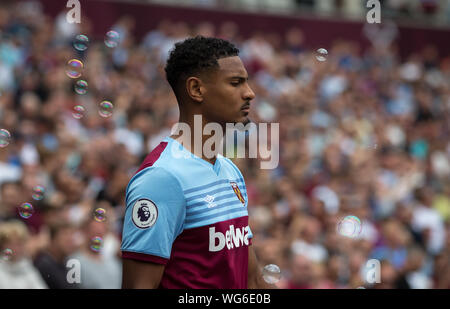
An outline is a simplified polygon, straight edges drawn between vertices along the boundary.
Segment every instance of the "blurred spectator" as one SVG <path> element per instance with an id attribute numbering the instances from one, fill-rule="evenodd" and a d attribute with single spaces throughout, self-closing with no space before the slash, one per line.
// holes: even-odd
<path id="1" fill-rule="evenodd" d="M 407 261 L 402 271 L 405 275 L 405 279 L 410 288 L 415 289 L 430 289 L 433 285 L 431 280 L 425 270 L 426 254 L 422 249 L 416 247 L 409 249 Z"/>
<path id="2" fill-rule="evenodd" d="M 397 270 L 398 270 L 405 266 L 407 260 L 408 254 L 407 248 L 410 243 L 410 236 L 407 230 L 396 221 L 390 220 L 383 224 L 382 231 L 383 245 L 377 247 L 372 254 L 372 257 L 379 260 L 386 260 Z"/>
<path id="3" fill-rule="evenodd" d="M 66 258 L 76 250 L 76 246 L 75 233 L 76 229 L 64 221 L 62 221 L 57 224 L 50 225 L 50 243 L 47 249 L 40 252 L 34 260 L 34 264 L 50 289 L 62 289 L 77 288 L 77 286 L 68 282 L 67 277 Z"/>
<path id="4" fill-rule="evenodd" d="M 285 40 L 286 42 L 286 47 L 285 45 L 286 50 L 294 54 L 295 55 L 297 55 L 304 51 L 305 49 L 303 45 L 304 43 L 304 35 L 301 29 L 297 28 L 293 28 L 289 30 L 288 30 L 286 34 Z"/>
<path id="5" fill-rule="evenodd" d="M 394 289 L 399 288 L 400 282 L 400 277 L 398 272 L 395 268 L 389 261 L 385 260 L 380 262 L 381 270 L 380 283 L 374 285 L 375 290 L 376 289 Z M 402 287 L 405 288 L 407 287 Z"/>
<path id="6" fill-rule="evenodd" d="M 435 255 L 441 251 L 445 242 L 445 232 L 444 223 L 441 216 L 436 210 L 431 208 L 433 199 L 433 194 L 429 187 L 424 187 L 416 190 L 415 195 L 418 204 L 413 213 L 412 226 L 415 231 L 421 233 L 425 242 L 427 250 L 431 253 Z"/>
<path id="7" fill-rule="evenodd" d="M 327 258 L 327 252 L 323 245 L 318 242 L 320 234 L 321 228 L 320 222 L 316 219 L 312 217 L 305 219 L 303 228 L 300 232 L 300 237 L 292 243 L 292 251 L 297 255 L 301 255 L 307 257 L 311 261 L 318 263 L 324 262 Z"/>
<path id="8" fill-rule="evenodd" d="M 17 213 L 17 207 L 22 203 L 22 198 L 20 192 L 21 188 L 19 183 L 15 182 L 3 182 L 0 187 L 0 219 L 5 220 L 15 218 Z"/>
<path id="9" fill-rule="evenodd" d="M 29 233 L 25 225 L 19 221 L 14 220 L 0 224 L 0 251 L 1 255 L 0 266 L 0 289 L 44 289 L 48 287 L 38 271 L 34 266 L 27 250 L 27 246 L 29 242 Z"/>
<path id="10" fill-rule="evenodd" d="M 119 258 L 113 254 L 103 252 L 103 248 L 108 238 L 108 224 L 105 222 L 99 222 L 89 216 L 81 227 L 81 231 L 83 235 L 83 242 L 80 249 L 69 257 L 71 259 L 76 259 L 80 262 L 81 268 L 81 280 L 80 287 L 84 289 L 119 289 L 121 286 L 121 266 Z"/>
<path id="11" fill-rule="evenodd" d="M 285 287 L 285 288 L 290 289 L 309 289 L 314 288 L 314 266 L 310 259 L 300 254 L 293 253 L 291 256 L 290 265 L 290 277 Z"/>
<path id="12" fill-rule="evenodd" d="M 446 240 L 445 249 L 440 254 L 435 257 L 434 262 L 434 268 L 432 276 L 432 280 L 434 284 L 434 288 L 443 289 L 450 289 L 450 262 L 449 264 L 450 256 L 450 224 L 447 223 L 446 230 Z"/>

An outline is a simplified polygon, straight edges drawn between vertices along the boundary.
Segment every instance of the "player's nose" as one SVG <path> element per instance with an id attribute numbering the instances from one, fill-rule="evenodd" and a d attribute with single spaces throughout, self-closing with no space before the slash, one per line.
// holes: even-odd
<path id="1" fill-rule="evenodd" d="M 249 85 L 247 83 L 247 86 L 244 93 L 244 100 L 246 101 L 250 101 L 254 99 L 255 98 L 255 94 Z"/>

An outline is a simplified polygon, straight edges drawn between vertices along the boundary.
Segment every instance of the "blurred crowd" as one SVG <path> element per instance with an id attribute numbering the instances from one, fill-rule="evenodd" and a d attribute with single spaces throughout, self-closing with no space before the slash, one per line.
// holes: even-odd
<path id="1" fill-rule="evenodd" d="M 316 52 L 305 47 L 304 38 L 312 34 L 295 28 L 282 35 L 266 35 L 257 32 L 249 38 L 242 38 L 236 24 L 227 22 L 218 27 L 208 23 L 189 25 L 179 21 L 163 20 L 140 41 L 133 36 L 134 20 L 126 15 L 110 27 L 120 35 L 118 47 L 108 48 L 102 40 L 93 39 L 92 22 L 83 18 L 81 24 L 67 24 L 64 13 L 53 20 L 44 14 L 37 3 L 0 5 L 0 128 L 11 132 L 11 142 L 0 150 L 0 288 L 121 288 L 120 241 L 127 183 L 145 157 L 169 132 L 178 119 L 177 102 L 165 78 L 164 67 L 169 51 L 175 42 L 197 34 L 224 38 L 236 44 L 247 69 L 256 98 L 252 103 L 250 117 L 254 122 L 280 123 L 280 165 L 274 170 L 260 170 L 260 159 L 233 159 L 244 175 L 249 199 L 249 214 L 256 252 L 261 265 L 276 264 L 282 270 L 278 288 L 450 288 L 450 112 L 450 55 L 442 55 L 432 46 L 420 47 L 406 59 L 399 58 L 394 35 L 374 40 L 374 46 L 364 51 L 355 43 L 342 40 L 331 41 L 325 59 L 317 58 Z M 74 57 L 85 63 L 81 78 L 89 83 L 86 95 L 74 92 L 75 80 L 66 76 L 66 63 Z M 342 236 L 337 229 L 341 220 L 350 214 L 361 221 L 361 232 L 351 237 Z M 373 259 L 381 262 L 380 283 L 367 280 L 367 262 Z M 73 39 L 79 33 L 91 38 L 86 51 L 74 50 Z M 115 105 L 111 117 L 99 116 L 98 103 L 108 99 Z M 24 216 L 19 206 L 26 202 L 33 205 L 33 214 Z M 74 118 L 73 107 L 82 105 L 86 111 Z M 34 198 L 36 185 L 44 189 L 43 198 Z M 73 272 L 78 261 L 81 267 L 80 281 Z"/>
<path id="2" fill-rule="evenodd" d="M 344 17 L 361 19 L 365 18 L 369 9 L 374 7 L 376 1 L 369 2 L 368 0 L 138 0 L 137 1 L 175 5 L 184 5 L 210 8 L 247 10 L 252 11 L 261 11 L 278 12 L 294 14 L 302 13 Z M 450 24 L 450 3 L 446 0 L 379 0 L 380 7 L 382 16 L 397 19 L 408 22 L 425 24 L 424 23 Z M 135 1 L 137 0 L 125 0 L 126 1 Z"/>

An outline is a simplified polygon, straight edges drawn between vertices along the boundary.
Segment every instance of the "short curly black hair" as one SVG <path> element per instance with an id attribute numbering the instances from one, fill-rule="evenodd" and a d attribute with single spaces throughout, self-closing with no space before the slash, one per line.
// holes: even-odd
<path id="1" fill-rule="evenodd" d="M 218 59 L 235 56 L 239 55 L 239 49 L 235 47 L 232 43 L 222 39 L 199 36 L 196 36 L 175 44 L 175 46 L 171 51 L 165 67 L 166 77 L 176 96 L 178 96 L 178 89 L 180 82 L 184 81 L 189 77 L 207 70 L 219 68 Z"/>

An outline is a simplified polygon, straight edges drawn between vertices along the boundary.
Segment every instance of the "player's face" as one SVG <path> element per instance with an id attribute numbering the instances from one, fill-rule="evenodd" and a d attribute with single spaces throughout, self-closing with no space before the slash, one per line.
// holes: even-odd
<path id="1" fill-rule="evenodd" d="M 238 56 L 218 59 L 219 67 L 217 71 L 210 75 L 212 77 L 206 82 L 207 91 L 204 97 L 203 115 L 211 122 L 216 122 L 223 125 L 227 123 L 241 123 L 246 124 L 250 121 L 248 118 L 250 107 L 250 101 L 256 96 L 248 84 L 248 74 L 241 60 Z"/>

